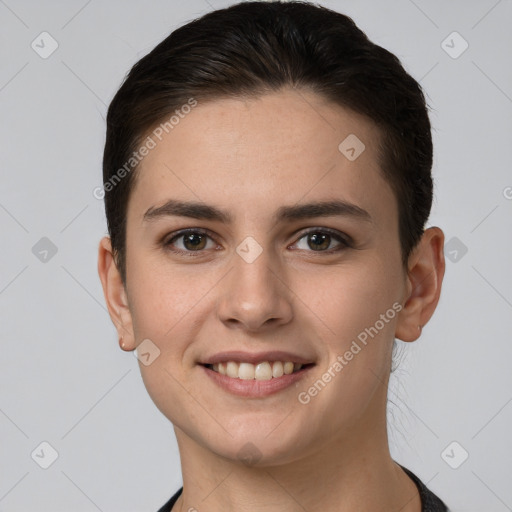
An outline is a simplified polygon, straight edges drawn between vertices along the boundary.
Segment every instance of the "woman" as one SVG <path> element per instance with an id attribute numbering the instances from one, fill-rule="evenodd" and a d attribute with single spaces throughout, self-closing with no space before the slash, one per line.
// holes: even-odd
<path id="1" fill-rule="evenodd" d="M 444 272 L 443 233 L 438 227 L 425 228 L 432 202 L 432 144 L 428 114 L 421 88 L 391 53 L 372 43 L 347 16 L 304 2 L 245 2 L 208 14 L 176 30 L 134 66 L 109 107 L 104 162 L 105 203 L 109 235 L 100 241 L 98 269 L 109 311 L 124 350 L 136 350 L 145 387 L 160 411 L 172 422 L 180 451 L 183 486 L 160 510 L 257 511 L 443 511 L 447 508 L 415 475 L 390 458 L 386 426 L 386 399 L 395 337 L 408 342 L 416 340 L 438 304 Z"/>

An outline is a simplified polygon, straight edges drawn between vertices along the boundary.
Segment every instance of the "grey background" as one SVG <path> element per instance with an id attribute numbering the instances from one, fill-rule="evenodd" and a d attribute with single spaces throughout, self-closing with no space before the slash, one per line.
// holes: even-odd
<path id="1" fill-rule="evenodd" d="M 1 349 L 0 370 L 0 511 L 155 511 L 181 484 L 179 457 L 172 427 L 146 394 L 134 354 L 122 352 L 107 312 L 96 267 L 98 241 L 107 232 L 102 202 L 93 196 L 94 187 L 100 186 L 105 109 L 129 68 L 176 27 L 215 8 L 235 3 L 215 0 L 132 2 L 0 0 L 0 219 L 2 239 L 0 278 Z M 456 511 L 512 511 L 511 461 L 512 385 L 511 374 L 512 262 L 512 132 L 511 1 L 332 1 L 320 3 L 351 16 L 373 41 L 396 53 L 410 73 L 422 83 L 431 106 L 435 153 L 436 198 L 430 224 L 442 226 L 447 237 L 447 270 L 440 306 L 419 341 L 408 345 L 391 386 L 390 439 L 393 457 L 418 475 Z M 59 43 L 55 52 L 44 60 L 30 45 L 45 30 Z M 40 467 L 51 451 L 40 444 L 46 440 L 59 454 L 48 470 Z M 470 46 L 458 58 L 452 56 L 463 48 L 463 40 L 446 37 L 456 30 Z M 58 252 L 40 252 L 49 246 L 48 238 Z M 454 470 L 463 457 L 465 449 L 469 458 Z"/>

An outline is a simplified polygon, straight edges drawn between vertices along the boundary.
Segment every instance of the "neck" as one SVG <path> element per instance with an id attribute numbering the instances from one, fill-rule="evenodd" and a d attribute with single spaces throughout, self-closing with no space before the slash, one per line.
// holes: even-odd
<path id="1" fill-rule="evenodd" d="M 371 414 L 372 407 L 368 407 L 367 412 L 349 428 L 326 439 L 304 454 L 297 454 L 295 458 L 284 463 L 249 465 L 220 456 L 196 442 L 175 426 L 175 430 L 180 452 L 183 481 L 183 492 L 172 511 L 204 510 L 230 512 L 256 512 L 274 510 L 282 512 L 322 512 L 326 510 L 372 512 L 388 512 L 394 510 L 404 512 L 421 512 L 421 502 L 416 486 L 391 457 L 389 452 L 385 414 Z"/>

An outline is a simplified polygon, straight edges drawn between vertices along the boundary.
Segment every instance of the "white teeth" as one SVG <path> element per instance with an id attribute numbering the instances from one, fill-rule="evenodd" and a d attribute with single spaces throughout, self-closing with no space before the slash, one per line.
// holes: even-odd
<path id="1" fill-rule="evenodd" d="M 263 362 L 258 364 L 255 368 L 255 376 L 256 380 L 268 380 L 272 379 L 272 368 L 269 362 Z"/>
<path id="2" fill-rule="evenodd" d="M 273 363 L 272 376 L 275 377 L 281 377 L 284 373 L 283 367 L 283 363 L 279 361 Z"/>
<path id="3" fill-rule="evenodd" d="M 254 379 L 255 375 L 255 368 L 253 364 L 247 363 L 240 363 L 239 365 L 238 374 L 238 378 L 246 380 L 250 380 Z"/>
<path id="4" fill-rule="evenodd" d="M 239 365 L 235 362 L 234 362 L 229 361 L 226 365 L 226 375 L 232 378 L 237 378 L 239 377 L 238 372 Z"/>
<path id="5" fill-rule="evenodd" d="M 293 373 L 294 367 L 294 363 L 292 362 L 285 362 L 284 365 L 284 372 L 285 374 L 289 374 Z"/>
<path id="6" fill-rule="evenodd" d="M 239 378 L 245 380 L 268 380 L 290 374 L 301 369 L 303 365 L 299 363 L 277 361 L 273 362 L 263 361 L 256 365 L 244 362 L 240 363 L 231 361 L 224 363 L 217 363 L 212 365 L 213 370 L 223 375 L 226 375 L 232 378 Z"/>

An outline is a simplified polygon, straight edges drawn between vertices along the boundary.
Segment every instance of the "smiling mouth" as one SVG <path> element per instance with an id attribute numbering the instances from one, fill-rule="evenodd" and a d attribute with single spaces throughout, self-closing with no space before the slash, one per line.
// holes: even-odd
<path id="1" fill-rule="evenodd" d="M 244 362 L 229 361 L 213 364 L 203 364 L 203 366 L 217 373 L 234 379 L 251 380 L 270 380 L 301 371 L 314 365 L 314 363 L 306 364 L 295 363 L 288 361 L 265 361 L 255 364 Z"/>

